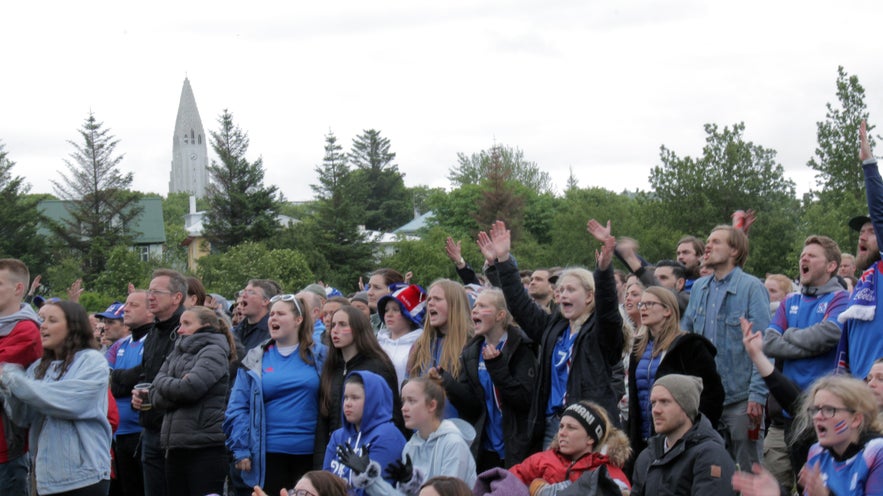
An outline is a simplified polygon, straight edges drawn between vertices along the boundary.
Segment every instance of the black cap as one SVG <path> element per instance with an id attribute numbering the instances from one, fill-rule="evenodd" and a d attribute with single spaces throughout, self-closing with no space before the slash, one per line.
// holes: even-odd
<path id="1" fill-rule="evenodd" d="M 862 215 L 851 218 L 848 223 L 850 228 L 858 232 L 860 232 L 863 226 L 867 223 L 871 223 L 871 218 L 866 215 Z"/>

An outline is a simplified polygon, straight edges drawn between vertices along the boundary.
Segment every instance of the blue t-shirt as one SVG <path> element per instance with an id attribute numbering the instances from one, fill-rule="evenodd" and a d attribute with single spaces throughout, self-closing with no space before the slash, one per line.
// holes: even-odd
<path id="1" fill-rule="evenodd" d="M 493 382 L 484 360 L 483 354 L 479 353 L 479 357 L 478 372 L 479 380 L 484 391 L 484 397 L 486 405 L 487 415 L 482 438 L 482 449 L 496 452 L 501 459 L 505 459 L 504 441 L 502 421 L 502 413 L 499 398 L 496 387 Z M 496 347 L 497 350 L 502 350 L 506 340 L 501 340 Z"/>
<path id="2" fill-rule="evenodd" d="M 297 348 L 288 356 L 282 356 L 274 344 L 264 353 L 262 365 L 262 389 L 265 406 L 266 438 L 266 452 L 298 455 L 313 454 L 314 442 L 319 409 L 318 404 L 319 376 L 314 365 L 304 362 Z"/>
<path id="3" fill-rule="evenodd" d="M 789 328 L 803 329 L 824 321 L 831 321 L 843 329 L 837 318 L 841 312 L 846 309 L 848 302 L 848 293 L 844 291 L 836 291 L 817 296 L 811 296 L 798 293 L 789 294 L 779 306 L 774 317 L 771 321 L 769 329 L 782 334 Z M 806 390 L 813 381 L 822 376 L 833 372 L 835 367 L 836 346 L 824 353 L 811 357 L 796 359 L 782 359 L 782 373 L 797 384 L 802 390 Z"/>
<path id="4" fill-rule="evenodd" d="M 557 339 L 552 356 L 551 385 L 551 390 L 547 407 L 546 415 L 550 416 L 563 409 L 566 401 L 567 385 L 571 364 L 573 345 L 579 332 L 570 333 L 570 325 Z"/>
<path id="5" fill-rule="evenodd" d="M 108 357 L 110 365 L 113 370 L 121 370 L 130 369 L 140 365 L 142 361 L 143 345 L 146 335 L 139 340 L 133 340 L 131 335 L 124 338 L 118 347 L 116 347 L 116 352 L 112 360 Z M 131 405 L 131 396 L 120 398 L 115 398 L 119 414 L 119 425 L 115 435 L 123 435 L 139 433 L 143 430 L 139 423 L 139 412 L 133 409 Z"/>
<path id="6" fill-rule="evenodd" d="M 837 461 L 827 449 L 823 448 L 817 443 L 810 448 L 807 458 L 807 466 L 812 467 L 818 464 L 823 479 L 831 494 L 844 495 L 878 495 L 883 494 L 883 438 L 876 438 L 868 441 L 863 449 L 855 455 L 844 461 Z"/>

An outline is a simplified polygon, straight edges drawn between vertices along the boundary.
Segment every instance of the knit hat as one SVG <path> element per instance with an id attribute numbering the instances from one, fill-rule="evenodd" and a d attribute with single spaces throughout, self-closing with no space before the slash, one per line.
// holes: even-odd
<path id="1" fill-rule="evenodd" d="M 123 312 L 125 304 L 117 301 L 110 305 L 105 312 L 96 314 L 97 316 L 102 318 L 114 320 L 118 320 L 123 319 Z"/>
<path id="2" fill-rule="evenodd" d="M 366 305 L 368 305 L 369 304 L 367 294 L 368 293 L 364 291 L 360 291 L 360 292 L 355 293 L 350 299 L 351 302 L 355 302 L 357 301 L 361 302 Z"/>
<path id="3" fill-rule="evenodd" d="M 377 301 L 378 315 L 384 317 L 386 305 L 390 302 L 394 302 L 398 303 L 402 315 L 418 327 L 422 327 L 425 310 L 425 304 L 427 297 L 425 290 L 418 285 L 393 284 L 390 288 L 391 294 L 384 296 Z"/>
<path id="4" fill-rule="evenodd" d="M 654 387 L 659 386 L 666 388 L 691 420 L 695 419 L 698 414 L 700 396 L 703 389 L 703 382 L 701 378 L 693 376 L 677 374 L 671 374 L 658 378 L 654 383 Z"/>
<path id="5" fill-rule="evenodd" d="M 572 404 L 562 412 L 561 417 L 569 416 L 575 419 L 580 423 L 587 433 L 595 442 L 596 447 L 599 444 L 605 435 L 606 427 L 603 422 L 601 415 L 597 412 L 595 408 L 588 404 L 581 402 Z"/>

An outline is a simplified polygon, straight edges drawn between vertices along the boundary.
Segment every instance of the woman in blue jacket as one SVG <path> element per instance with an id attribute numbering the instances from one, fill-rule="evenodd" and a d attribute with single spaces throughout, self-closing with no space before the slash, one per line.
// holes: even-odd
<path id="1" fill-rule="evenodd" d="M 107 419 L 109 366 L 103 355 L 99 353 L 86 312 L 79 304 L 65 301 L 46 303 L 39 311 L 43 319 L 40 330 L 42 336 L 43 356 L 24 371 L 18 366 L 4 363 L 0 369 L 0 396 L 15 425 L 29 428 L 29 446 L 34 464 L 37 494 L 46 495 L 73 491 L 84 496 L 103 496 L 107 494 L 110 482 L 110 459 L 111 427 Z"/>
<path id="2" fill-rule="evenodd" d="M 372 372 L 366 371 L 354 371 L 349 374 L 345 381 L 342 408 L 342 427 L 333 432 L 326 450 L 323 468 L 345 479 L 352 488 L 350 469 L 342 463 L 337 456 L 338 448 L 351 450 L 358 454 L 370 452 L 371 459 L 377 461 L 383 472 L 392 463 L 398 460 L 406 441 L 404 437 L 392 421 L 393 415 L 393 395 L 384 378 Z M 353 494 L 360 495 L 365 492 L 361 489 L 355 489 Z M 386 480 L 393 483 L 391 479 Z"/>
<path id="3" fill-rule="evenodd" d="M 273 296 L 268 322 L 270 339 L 248 352 L 239 369 L 227 408 L 224 429 L 227 436 L 227 446 L 233 453 L 236 466 L 247 484 L 262 487 L 269 494 L 278 494 L 283 487 L 292 487 L 301 476 L 312 468 L 316 437 L 316 426 L 319 409 L 319 379 L 326 352 L 324 345 L 313 342 L 313 321 L 304 301 L 290 294 Z"/>

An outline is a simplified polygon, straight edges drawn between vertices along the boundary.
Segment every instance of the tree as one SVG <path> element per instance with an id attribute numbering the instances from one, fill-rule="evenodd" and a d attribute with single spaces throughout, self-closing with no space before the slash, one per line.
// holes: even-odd
<path id="1" fill-rule="evenodd" d="M 82 143 L 67 141 L 76 149 L 65 162 L 68 173 L 60 173 L 61 180 L 52 182 L 56 195 L 67 202 L 67 208 L 70 218 L 49 224 L 51 229 L 64 245 L 82 258 L 85 280 L 90 283 L 103 270 L 110 250 L 117 245 L 130 245 L 134 234 L 129 227 L 134 219 L 141 214 L 141 208 L 137 206 L 138 196 L 129 190 L 133 179 L 133 173 L 122 174 L 119 167 L 124 155 L 116 155 L 115 151 L 119 141 L 112 136 L 109 129 L 102 129 L 103 123 L 97 121 L 91 111 L 79 132 Z"/>
<path id="2" fill-rule="evenodd" d="M 341 286 L 353 281 L 361 274 L 369 270 L 372 265 L 373 244 L 366 242 L 363 234 L 359 229 L 360 206 L 354 200 L 354 188 L 353 179 L 343 151 L 332 131 L 325 138 L 325 153 L 322 165 L 315 168 L 319 182 L 310 186 L 316 194 L 316 230 L 313 235 L 313 243 L 325 260 L 329 270 L 319 274 L 326 282 Z"/>
<path id="3" fill-rule="evenodd" d="M 211 145 L 220 162 L 212 161 L 209 169 L 211 180 L 207 190 L 208 209 L 205 218 L 205 236 L 212 244 L 213 250 L 225 250 L 244 241 L 262 241 L 274 235 L 280 229 L 277 219 L 282 199 L 276 186 L 264 186 L 264 171 L 261 157 L 250 163 L 245 157 L 249 144 L 249 137 L 234 123 L 232 114 L 226 108 L 218 119 L 219 131 L 211 132 Z"/>
<path id="4" fill-rule="evenodd" d="M 279 249 L 271 250 L 262 244 L 246 241 L 221 254 L 212 254 L 201 259 L 197 271 L 203 283 L 210 292 L 215 292 L 228 296 L 243 288 L 250 278 L 265 278 L 272 279 L 280 283 L 284 291 L 293 293 L 315 280 L 302 255 L 298 251 L 290 249 Z"/>
<path id="5" fill-rule="evenodd" d="M 776 152 L 745 140 L 743 134 L 745 127 L 743 122 L 721 129 L 715 124 L 705 124 L 706 142 L 699 157 L 681 157 L 663 145 L 660 152 L 661 165 L 651 169 L 650 182 L 659 203 L 648 206 L 642 214 L 680 234 L 691 234 L 704 238 L 715 225 L 729 223 L 731 214 L 736 210 L 752 208 L 758 212 L 758 221 L 751 230 L 751 249 L 746 270 L 757 273 L 793 271 L 793 264 L 787 263 L 787 257 L 795 248 L 798 205 L 793 181 L 784 178 L 784 168 L 776 160 Z"/>
<path id="6" fill-rule="evenodd" d="M 389 139 L 380 136 L 380 130 L 368 129 L 354 139 L 349 156 L 349 163 L 355 167 L 353 174 L 353 184 L 357 186 L 354 192 L 354 197 L 359 203 L 363 212 L 362 220 L 367 229 L 380 230 L 389 230 L 399 227 L 412 218 L 413 214 L 412 204 L 409 193 L 404 184 L 403 175 L 393 161 L 397 154 L 391 152 Z"/>
<path id="7" fill-rule="evenodd" d="M 869 118 L 865 100 L 864 89 L 856 76 L 849 76 L 841 65 L 838 69 L 836 85 L 837 106 L 827 102 L 826 120 L 817 123 L 817 145 L 814 156 L 806 164 L 819 173 L 815 176 L 820 190 L 814 191 L 805 198 L 803 225 L 808 232 L 827 234 L 836 240 L 845 251 L 849 251 L 847 245 L 854 247 L 851 242 L 856 238 L 848 230 L 847 219 L 867 212 L 864 188 L 864 178 L 858 157 L 858 131 L 860 122 Z M 869 132 L 872 149 L 875 142 Z M 874 128 L 869 125 L 869 131 Z"/>
<path id="8" fill-rule="evenodd" d="M 12 257 L 20 259 L 26 263 L 34 274 L 40 273 L 45 267 L 48 261 L 47 250 L 44 236 L 39 236 L 37 230 L 38 220 L 41 216 L 37 207 L 38 202 L 33 195 L 27 195 L 30 188 L 21 176 L 13 176 L 11 170 L 17 164 L 10 160 L 4 144 L 0 141 L 0 212 L 3 212 L 3 220 L 0 224 L 0 258 Z"/>
<path id="9" fill-rule="evenodd" d="M 512 169 L 505 166 L 502 159 L 502 153 L 500 147 L 493 147 L 485 173 L 479 180 L 484 188 L 473 216 L 481 229 L 491 225 L 496 219 L 506 219 L 507 226 L 511 232 L 512 240 L 517 242 L 521 237 L 521 232 L 523 228 L 523 220 L 524 200 L 515 190 L 515 186 L 511 182 Z"/>
<path id="10" fill-rule="evenodd" d="M 458 164 L 449 169 L 448 178 L 455 187 L 471 184 L 477 184 L 488 178 L 494 168 L 502 168 L 507 175 L 508 179 L 523 185 L 538 194 L 554 192 L 550 175 L 538 167 L 536 163 L 525 159 L 522 149 L 495 144 L 488 150 L 483 150 L 468 156 L 463 153 L 457 153 Z"/>

